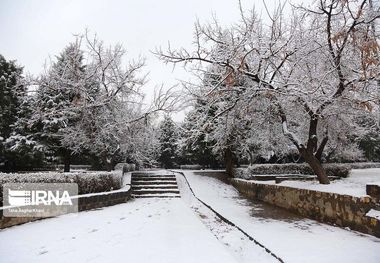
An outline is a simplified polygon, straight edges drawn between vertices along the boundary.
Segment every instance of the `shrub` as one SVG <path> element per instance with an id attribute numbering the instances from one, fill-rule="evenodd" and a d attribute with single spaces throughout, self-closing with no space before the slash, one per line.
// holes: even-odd
<path id="1" fill-rule="evenodd" d="M 70 167 L 71 170 L 89 170 L 91 169 L 91 165 L 81 165 L 71 164 Z M 58 168 L 58 169 L 62 170 L 64 169 L 64 165 L 61 164 L 57 166 Z"/>
<path id="2" fill-rule="evenodd" d="M 380 168 L 380 164 L 379 162 L 375 163 L 371 162 L 364 162 L 360 163 L 353 163 L 349 164 L 351 167 L 351 169 L 359 169 L 376 168 Z"/>
<path id="3" fill-rule="evenodd" d="M 79 193 L 80 194 L 103 192 L 120 189 L 122 186 L 122 174 L 115 172 L 103 172 L 99 173 L 82 173 L 77 175 L 75 183 L 79 184 L 78 185 L 78 189 Z"/>
<path id="4" fill-rule="evenodd" d="M 239 178 L 247 179 L 251 179 L 252 175 L 275 174 L 294 174 L 313 175 L 314 173 L 308 164 L 304 163 L 299 164 L 293 163 L 288 164 L 259 164 L 250 166 L 246 169 L 238 168 L 234 170 L 234 177 Z M 347 177 L 351 169 L 351 164 L 340 164 L 330 163 L 328 164 L 323 164 L 327 174 L 329 176 Z"/>
<path id="5" fill-rule="evenodd" d="M 180 169 L 185 170 L 201 170 L 201 165 L 195 164 L 197 165 L 180 165 Z"/>
<path id="6" fill-rule="evenodd" d="M 328 163 L 330 164 L 325 164 L 324 167 L 328 176 L 335 176 L 339 177 L 344 178 L 348 177 L 349 174 L 351 169 L 351 165 L 349 164 L 344 164 L 332 163 Z"/>

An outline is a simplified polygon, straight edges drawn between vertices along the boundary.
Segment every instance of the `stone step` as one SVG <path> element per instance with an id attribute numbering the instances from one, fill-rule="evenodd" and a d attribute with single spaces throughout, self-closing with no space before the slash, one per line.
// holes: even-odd
<path id="1" fill-rule="evenodd" d="M 141 173 L 132 173 L 131 183 L 132 193 L 132 197 L 137 198 L 180 198 L 180 192 L 179 192 L 175 175 L 171 174 L 163 174 Z"/>
<path id="2" fill-rule="evenodd" d="M 131 183 L 134 184 L 138 184 L 140 182 L 152 182 L 152 184 L 156 183 L 156 182 L 160 183 L 162 182 L 173 183 L 177 183 L 176 180 L 170 179 L 172 180 L 145 180 L 135 179 L 133 180 L 132 178 Z"/>
<path id="3" fill-rule="evenodd" d="M 177 185 L 177 182 L 175 181 L 135 181 L 131 182 L 132 184 L 133 185 L 161 185 L 165 184 L 172 185 Z"/>
<path id="4" fill-rule="evenodd" d="M 148 182 L 152 181 L 151 182 L 163 181 L 170 182 L 176 182 L 176 179 L 175 178 L 165 179 L 145 179 L 135 178 L 130 181 L 132 182 L 140 182 L 138 181 L 144 182 L 148 181 Z"/>
<path id="5" fill-rule="evenodd" d="M 174 180 L 177 178 L 175 177 L 167 176 L 163 177 L 165 176 L 161 176 L 159 177 L 133 177 L 130 179 L 141 180 L 161 180 L 161 179 L 165 180 L 172 179 L 170 180 Z"/>
<path id="6" fill-rule="evenodd" d="M 154 181 L 161 180 L 176 180 L 176 178 L 174 177 L 133 177 L 130 179 L 135 180 L 143 181 L 146 180 Z"/>
<path id="7" fill-rule="evenodd" d="M 177 183 L 176 181 L 153 181 L 155 182 L 151 181 L 134 181 L 133 183 L 132 181 L 132 186 L 135 185 L 175 185 L 176 187 Z"/>
<path id="8" fill-rule="evenodd" d="M 132 174 L 132 177 L 175 177 L 175 175 L 171 174 Z"/>
<path id="9" fill-rule="evenodd" d="M 177 182 L 175 181 L 154 181 L 156 182 L 152 181 L 136 181 L 131 183 L 133 184 L 131 185 L 171 185 L 169 186 L 177 185 Z"/>
<path id="10" fill-rule="evenodd" d="M 180 195 L 175 194 L 171 195 L 165 194 L 167 195 L 159 195 L 151 194 L 148 194 L 144 195 L 132 195 L 132 197 L 137 198 L 180 198 Z"/>
<path id="11" fill-rule="evenodd" d="M 132 189 L 138 189 L 136 190 L 141 189 L 178 189 L 177 185 L 173 184 L 174 185 L 134 185 L 133 184 Z"/>
<path id="12" fill-rule="evenodd" d="M 177 190 L 163 189 L 144 189 L 140 190 L 133 190 L 132 193 L 133 195 L 148 194 L 178 194 L 180 193 L 178 189 Z"/>

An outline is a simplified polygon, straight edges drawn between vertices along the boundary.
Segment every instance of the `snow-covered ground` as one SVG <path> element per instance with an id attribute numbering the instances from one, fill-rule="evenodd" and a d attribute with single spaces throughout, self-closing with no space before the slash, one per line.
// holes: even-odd
<path id="1" fill-rule="evenodd" d="M 181 176 L 177 176 L 177 180 L 181 193 L 182 200 L 186 202 L 199 217 L 199 218 L 217 238 L 220 242 L 224 244 L 226 249 L 241 263 L 249 263 L 253 261 L 259 263 L 279 262 L 276 258 L 271 255 L 262 247 L 256 244 L 252 241 L 235 227 L 230 225 L 223 221 L 213 212 L 195 198 L 185 180 Z"/>
<path id="2" fill-rule="evenodd" d="M 372 209 L 365 214 L 369 217 L 370 217 L 380 220 L 380 211 Z"/>
<path id="3" fill-rule="evenodd" d="M 303 219 L 291 214 L 284 210 L 260 203 L 249 201 L 241 197 L 235 188 L 216 179 L 199 175 L 195 175 L 189 171 L 185 171 L 185 175 L 196 195 L 202 200 L 210 205 L 221 214 L 244 230 L 274 252 L 286 262 L 299 263 L 341 262 L 352 263 L 360 262 L 375 263 L 380 263 L 380 239 L 371 236 L 324 224 L 308 219 Z"/>
<path id="4" fill-rule="evenodd" d="M 182 198 L 174 199 L 136 199 L 121 205 L 48 219 L 0 230 L 0 262 L 150 262 L 164 263 L 179 262 L 183 263 L 214 262 L 223 263 L 236 262 L 243 263 L 247 262 L 266 263 L 278 262 L 275 258 L 235 228 L 220 220 L 215 214 L 194 198 L 182 177 L 177 176 Z M 287 263 L 308 262 L 357 262 L 376 263 L 380 262 L 380 239 L 298 217 L 283 210 L 259 203 L 255 203 L 242 198 L 234 188 L 216 179 L 194 174 L 186 170 L 186 175 L 196 195 L 260 242 Z M 124 190 L 129 187 L 130 173 L 124 177 Z"/>
<path id="5" fill-rule="evenodd" d="M 94 211 L 82 212 L 76 215 L 67 215 L 56 218 L 48 219 L 0 230 L 0 262 L 92 262 L 129 262 L 184 263 L 213 262 L 222 263 L 237 262 L 230 252 L 213 235 L 199 219 L 193 211 L 180 199 L 138 199 L 127 203 Z"/>
<path id="6" fill-rule="evenodd" d="M 360 197 L 366 195 L 366 183 L 374 183 L 378 184 L 380 180 L 380 168 L 371 168 L 369 169 L 353 169 L 348 177 L 333 181 L 328 185 L 323 185 L 318 183 L 318 181 L 284 181 L 278 184 L 279 185 L 301 188 L 305 189 L 336 193 L 343 194 L 351 195 Z M 254 181 L 258 183 L 271 184 L 275 184 L 275 181 Z"/>

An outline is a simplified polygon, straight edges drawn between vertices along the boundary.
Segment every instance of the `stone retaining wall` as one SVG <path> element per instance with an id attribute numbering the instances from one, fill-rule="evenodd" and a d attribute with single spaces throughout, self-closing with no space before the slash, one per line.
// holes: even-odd
<path id="1" fill-rule="evenodd" d="M 104 207 L 111 206 L 127 202 L 131 197 L 131 190 L 130 189 L 126 190 L 118 190 L 107 192 L 98 193 L 81 195 L 77 196 L 78 200 L 78 211 L 84 211 Z M 0 209 L 0 229 L 6 228 L 12 226 L 42 219 L 44 218 L 26 217 L 2 217 L 2 212 Z"/>
<path id="2" fill-rule="evenodd" d="M 376 199 L 379 204 L 380 202 L 380 185 L 378 184 L 367 184 L 366 187 L 366 191 L 367 195 L 369 195 L 375 199 Z"/>
<path id="3" fill-rule="evenodd" d="M 250 181 L 234 178 L 229 181 L 243 194 L 251 198 L 260 200 L 286 209 L 303 216 L 323 222 L 337 225 L 342 227 L 346 227 L 364 233 L 380 237 L 380 220 L 372 217 L 367 217 L 366 214 L 370 209 L 378 209 L 379 207 L 375 199 L 368 196 L 362 197 L 357 197 L 332 193 L 275 185 L 261 184 Z"/>

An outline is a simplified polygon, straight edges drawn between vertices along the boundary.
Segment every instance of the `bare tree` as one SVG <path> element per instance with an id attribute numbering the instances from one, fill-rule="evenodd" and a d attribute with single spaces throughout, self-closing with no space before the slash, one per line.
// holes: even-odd
<path id="1" fill-rule="evenodd" d="M 329 180 L 321 163 L 322 155 L 328 144 L 336 139 L 346 139 L 351 131 L 360 132 L 360 118 L 364 115 L 369 116 L 378 109 L 379 95 L 377 82 L 379 78 L 379 47 L 377 31 L 371 29 L 380 16 L 379 7 L 371 6 L 367 0 L 356 1 L 350 0 L 319 0 L 313 8 L 293 7 L 291 18 L 285 18 L 283 13 L 284 5 L 279 5 L 272 15 L 268 13 L 270 24 L 265 24 L 253 11 L 246 15 L 242 9 L 241 22 L 229 28 L 222 28 L 215 19 L 212 23 L 201 25 L 198 21 L 195 26 L 194 49 L 190 51 L 183 48 L 174 50 L 169 46 L 167 50 L 157 49 L 156 54 L 163 62 L 177 64 L 182 63 L 190 70 L 202 78 L 213 67 L 211 74 L 215 75 L 212 85 L 201 85 L 193 86 L 192 94 L 207 101 L 208 105 L 219 105 L 219 109 L 213 119 L 233 111 L 256 112 L 250 117 L 259 118 L 261 111 L 252 109 L 259 100 L 265 100 L 276 108 L 274 114 L 280 121 L 283 135 L 295 146 L 299 153 L 311 167 L 321 183 L 328 184 Z"/>
<path id="2" fill-rule="evenodd" d="M 29 124 L 40 130 L 32 135 L 44 143 L 48 150 L 57 149 L 55 155 L 64 155 L 65 171 L 69 171 L 71 155 L 85 153 L 95 157 L 110 170 L 117 158 L 127 158 L 135 163 L 151 162 L 155 154 L 155 145 L 154 130 L 149 119 L 153 119 L 156 114 L 161 111 L 168 112 L 175 109 L 179 98 L 174 87 L 165 90 L 163 86 L 159 87 L 153 102 L 146 106 L 142 89 L 146 82 L 146 74 L 144 74 L 145 60 L 141 58 L 125 62 L 126 51 L 121 45 L 107 46 L 100 40 L 87 32 L 82 35 L 76 36 L 75 41 L 68 46 L 56 62 L 52 61 L 43 75 L 30 83 L 38 85 L 34 112 Z M 147 142 L 148 138 L 151 142 Z"/>

